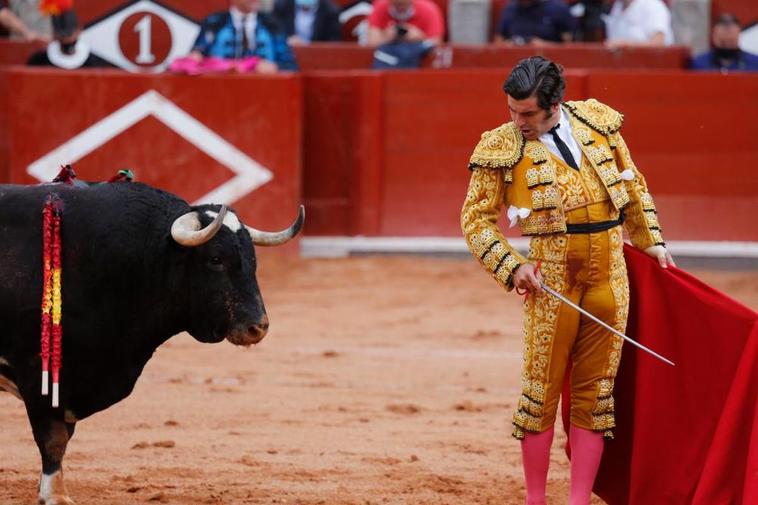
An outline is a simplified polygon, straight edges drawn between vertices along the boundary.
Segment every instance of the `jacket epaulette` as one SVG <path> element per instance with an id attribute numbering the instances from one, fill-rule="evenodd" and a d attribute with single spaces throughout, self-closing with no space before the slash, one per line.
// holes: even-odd
<path id="1" fill-rule="evenodd" d="M 607 136 L 617 132 L 621 128 L 623 121 L 623 115 L 610 107 L 594 99 L 590 99 L 585 101 L 569 101 L 564 104 L 575 117 L 595 130 L 603 135 Z"/>
<path id="2" fill-rule="evenodd" d="M 513 122 L 509 122 L 489 131 L 484 132 L 470 159 L 469 169 L 484 168 L 512 168 L 523 158 L 525 141 L 523 136 Z"/>

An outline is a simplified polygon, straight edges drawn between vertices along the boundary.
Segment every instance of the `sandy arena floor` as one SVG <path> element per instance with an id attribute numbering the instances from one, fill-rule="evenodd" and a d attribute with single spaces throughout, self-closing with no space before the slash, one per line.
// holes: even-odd
<path id="1" fill-rule="evenodd" d="M 509 434 L 510 415 L 518 392 L 520 357 L 520 297 L 504 294 L 472 260 L 396 257 L 363 257 L 337 260 L 264 261 L 259 277 L 271 322 L 271 333 L 255 348 L 200 344 L 186 334 L 174 338 L 156 352 L 129 399 L 80 423 L 65 460 L 66 480 L 72 496 L 80 504 L 102 505 L 145 503 L 202 504 L 451 504 L 522 504 L 520 446 Z M 0 505 L 35 504 L 40 459 L 21 402 L 6 393 L 0 395 Z M 694 272 L 700 278 L 753 308 L 758 308 L 758 272 Z M 563 434 L 559 429 L 553 451 L 549 490 L 553 505 L 567 503 L 568 466 L 562 450 Z"/>

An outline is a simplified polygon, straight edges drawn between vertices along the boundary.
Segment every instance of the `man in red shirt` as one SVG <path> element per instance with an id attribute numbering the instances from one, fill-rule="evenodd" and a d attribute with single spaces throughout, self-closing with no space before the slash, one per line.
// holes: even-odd
<path id="1" fill-rule="evenodd" d="M 439 7 L 431 0 L 377 0 L 373 5 L 373 9 L 368 18 L 368 46 L 377 46 L 394 41 L 426 41 L 437 44 L 442 41 L 445 31 L 444 19 Z"/>

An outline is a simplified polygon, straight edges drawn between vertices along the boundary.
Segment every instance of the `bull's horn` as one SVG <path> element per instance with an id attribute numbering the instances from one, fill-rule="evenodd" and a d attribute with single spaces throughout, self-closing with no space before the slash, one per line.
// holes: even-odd
<path id="1" fill-rule="evenodd" d="M 246 227 L 255 245 L 264 246 L 274 246 L 283 244 L 290 240 L 298 234 L 302 227 L 304 221 L 305 213 L 304 206 L 300 204 L 298 216 L 291 226 L 284 230 L 279 232 L 267 232 L 261 231 L 249 226 Z"/>
<path id="2" fill-rule="evenodd" d="M 194 211 L 185 214 L 177 218 L 173 223 L 171 229 L 171 235 L 176 242 L 184 246 L 191 247 L 199 246 L 211 240 L 223 225 L 227 210 L 226 206 L 222 206 L 218 214 L 208 226 L 202 228 L 199 218 L 198 212 Z"/>

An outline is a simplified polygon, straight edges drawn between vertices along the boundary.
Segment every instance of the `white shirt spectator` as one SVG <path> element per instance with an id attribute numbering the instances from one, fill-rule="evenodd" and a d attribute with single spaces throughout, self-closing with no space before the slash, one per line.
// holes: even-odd
<path id="1" fill-rule="evenodd" d="M 255 33 L 257 22 L 257 12 L 245 14 L 232 5 L 229 10 L 231 15 L 233 24 L 238 38 L 238 44 L 241 44 L 242 40 L 242 30 L 244 29 L 249 48 L 255 48 Z"/>
<path id="2" fill-rule="evenodd" d="M 316 2 L 314 7 L 306 9 L 296 5 L 295 10 L 295 17 L 294 21 L 295 33 L 298 37 L 304 41 L 308 42 L 312 41 L 314 24 L 318 7 L 318 3 Z"/>
<path id="3" fill-rule="evenodd" d="M 662 33 L 664 37 L 664 45 L 669 45 L 673 43 L 673 34 L 671 26 L 671 14 L 662 0 L 633 0 L 625 9 L 622 0 L 616 0 L 606 20 L 607 38 L 608 42 L 622 41 L 634 43 L 643 43 L 649 41 L 657 33 Z"/>

